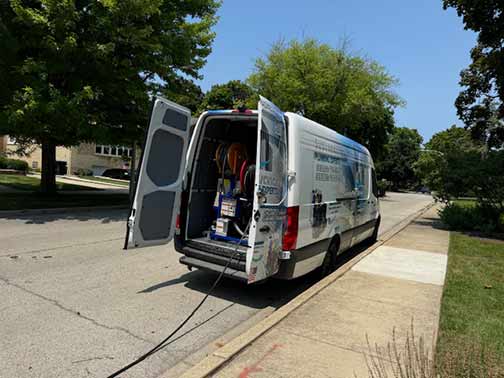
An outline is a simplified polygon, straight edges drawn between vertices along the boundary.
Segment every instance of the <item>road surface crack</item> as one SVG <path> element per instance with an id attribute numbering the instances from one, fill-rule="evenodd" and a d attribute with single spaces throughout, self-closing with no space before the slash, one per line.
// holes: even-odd
<path id="1" fill-rule="evenodd" d="M 76 364 L 86 362 L 97 360 L 105 360 L 103 359 L 113 360 L 114 358 L 114 357 L 106 355 L 104 356 L 91 357 L 89 358 L 80 360 L 72 361 L 72 364 Z"/>
<path id="2" fill-rule="evenodd" d="M 108 242 L 120 240 L 125 240 L 122 237 L 118 238 L 105 239 L 89 242 L 85 242 L 76 244 L 72 244 L 54 247 L 23 251 L 18 253 L 14 251 L 3 256 L 7 257 L 16 256 L 20 256 L 30 254 L 35 254 L 45 252 L 58 250 L 63 249 L 93 245 Z"/>
<path id="3" fill-rule="evenodd" d="M 62 310 L 78 317 L 86 320 L 98 327 L 103 328 L 114 331 L 119 331 L 125 333 L 134 338 L 141 341 L 151 344 L 154 342 L 136 335 L 127 329 L 122 327 L 116 326 L 109 326 L 105 324 L 101 323 L 94 319 L 88 316 L 83 315 L 79 312 L 67 307 L 63 305 L 58 301 L 40 294 L 22 286 L 12 282 L 6 278 L 0 277 L 0 281 L 1 281 L 8 285 L 16 288 L 24 292 L 37 297 L 47 302 L 48 302 Z"/>

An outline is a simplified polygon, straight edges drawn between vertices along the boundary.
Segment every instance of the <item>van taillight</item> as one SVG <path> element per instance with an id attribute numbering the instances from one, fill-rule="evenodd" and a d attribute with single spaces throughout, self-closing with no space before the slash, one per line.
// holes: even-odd
<path id="1" fill-rule="evenodd" d="M 283 250 L 288 251 L 296 249 L 297 240 L 298 232 L 299 206 L 292 207 L 287 207 L 287 226 L 283 236 Z"/>
<path id="2" fill-rule="evenodd" d="M 177 214 L 176 219 L 175 232 L 178 236 L 180 233 L 180 214 Z"/>

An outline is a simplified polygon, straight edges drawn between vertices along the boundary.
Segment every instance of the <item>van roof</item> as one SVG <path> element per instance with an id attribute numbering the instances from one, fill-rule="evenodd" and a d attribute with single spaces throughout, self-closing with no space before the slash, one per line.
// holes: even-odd
<path id="1" fill-rule="evenodd" d="M 206 113 L 212 115 L 224 114 L 228 114 L 241 113 L 236 110 L 238 109 L 227 109 L 225 110 L 207 110 Z M 255 115 L 258 113 L 257 110 L 255 110 L 247 109 L 247 112 L 250 112 Z M 242 114 L 246 114 L 248 113 L 244 113 Z"/>
<path id="2" fill-rule="evenodd" d="M 295 123 L 297 123 L 301 129 L 310 129 L 310 132 L 314 132 L 320 136 L 354 150 L 364 154 L 370 157 L 371 155 L 366 147 L 351 139 L 341 134 L 336 131 L 318 123 L 314 121 L 304 117 L 296 113 L 287 112 L 285 113 L 289 119 L 295 120 L 299 121 Z"/>

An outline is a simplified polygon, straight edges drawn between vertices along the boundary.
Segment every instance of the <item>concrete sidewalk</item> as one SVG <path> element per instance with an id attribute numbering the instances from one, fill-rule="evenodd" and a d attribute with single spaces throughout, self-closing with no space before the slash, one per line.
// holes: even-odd
<path id="1" fill-rule="evenodd" d="M 437 221 L 437 208 L 431 208 L 403 230 L 356 264 L 352 269 L 314 296 L 245 348 L 212 376 L 248 378 L 273 377 L 368 377 L 368 371 L 364 355 L 370 353 L 366 340 L 366 334 L 371 344 L 386 347 L 392 340 L 392 332 L 394 327 L 398 345 L 403 345 L 405 337 L 413 322 L 416 337 L 423 336 L 426 346 L 432 346 L 437 332 L 440 304 L 446 267 L 449 238 L 449 232 L 433 228 L 433 223 Z"/>
<path id="2" fill-rule="evenodd" d="M 109 193 L 125 193 L 129 191 L 128 186 L 123 186 L 115 184 L 110 184 L 103 182 L 104 183 L 90 180 L 82 179 L 78 177 L 66 176 L 61 176 L 59 174 L 56 178 L 56 182 L 66 184 L 77 185 L 97 189 L 101 189 L 103 193 L 105 190 Z M 29 177 L 34 177 L 40 179 L 40 174 L 35 173 L 31 173 L 26 175 Z M 76 190 L 72 190 L 73 193 L 79 192 Z M 66 190 L 62 192 L 67 192 Z"/>

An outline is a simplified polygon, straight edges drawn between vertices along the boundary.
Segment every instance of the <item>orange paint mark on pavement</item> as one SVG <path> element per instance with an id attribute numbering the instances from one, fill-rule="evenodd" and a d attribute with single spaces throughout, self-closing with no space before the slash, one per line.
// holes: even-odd
<path id="1" fill-rule="evenodd" d="M 239 378 L 250 378 L 249 374 L 262 371 L 262 368 L 258 366 L 261 363 L 270 355 L 277 349 L 283 346 L 284 345 L 278 344 L 273 344 L 273 346 L 257 361 L 252 365 L 249 367 L 245 367 L 241 372 L 239 375 Z"/>

